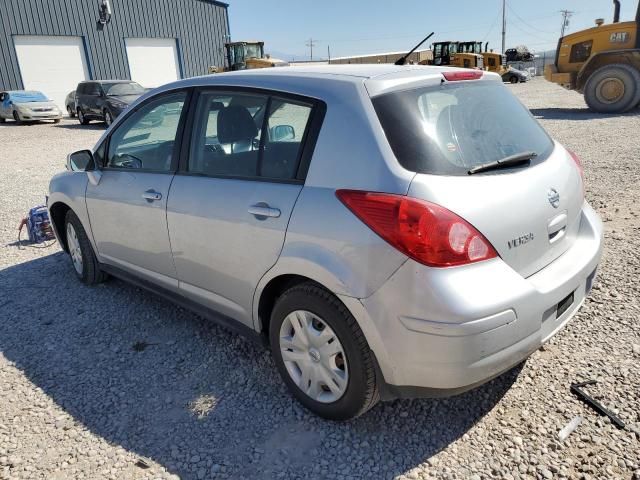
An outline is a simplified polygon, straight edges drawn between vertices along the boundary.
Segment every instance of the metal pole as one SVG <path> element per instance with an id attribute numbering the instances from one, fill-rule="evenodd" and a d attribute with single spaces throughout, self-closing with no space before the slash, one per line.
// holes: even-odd
<path id="1" fill-rule="evenodd" d="M 327 45 L 327 51 L 328 61 L 329 65 L 331 62 L 330 47 L 331 46 Z"/>
<path id="2" fill-rule="evenodd" d="M 503 0 L 502 17 L 502 54 L 506 53 L 505 52 L 506 44 L 506 0 Z"/>

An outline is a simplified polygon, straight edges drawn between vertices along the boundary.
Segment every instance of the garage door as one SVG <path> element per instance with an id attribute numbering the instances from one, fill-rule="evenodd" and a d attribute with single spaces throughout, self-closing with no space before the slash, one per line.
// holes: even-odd
<path id="1" fill-rule="evenodd" d="M 41 91 L 50 98 L 64 111 L 65 107 L 65 97 L 70 91 L 74 90 L 79 82 L 89 78 L 82 37 L 52 36 L 14 36 L 14 42 L 24 89 Z"/>
<path id="2" fill-rule="evenodd" d="M 137 82 L 147 88 L 151 88 L 159 86 L 181 78 L 175 39 L 157 38 L 125 38 L 127 56 L 130 70 L 131 79 Z"/>

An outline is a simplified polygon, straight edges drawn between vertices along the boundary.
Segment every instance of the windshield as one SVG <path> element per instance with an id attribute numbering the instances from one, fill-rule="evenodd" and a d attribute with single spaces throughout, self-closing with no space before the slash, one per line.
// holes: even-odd
<path id="1" fill-rule="evenodd" d="M 135 82 L 131 82 L 125 83 L 120 82 L 118 83 L 105 83 L 101 85 L 106 95 L 111 96 L 137 95 L 141 95 L 146 92 L 142 86 Z"/>
<path id="2" fill-rule="evenodd" d="M 246 58 L 262 58 L 262 54 L 261 49 L 259 44 L 248 44 L 245 46 Z"/>
<path id="3" fill-rule="evenodd" d="M 46 102 L 50 100 L 42 93 L 38 91 L 26 91 L 22 92 L 10 92 L 10 100 L 14 103 L 42 102 Z"/>
<path id="4" fill-rule="evenodd" d="M 403 167 L 414 172 L 445 175 L 467 175 L 470 168 L 526 151 L 537 152 L 537 157 L 531 161 L 532 165 L 544 161 L 553 150 L 553 142 L 529 112 L 501 83 L 492 81 L 467 81 L 389 93 L 372 99 L 375 109 L 395 156 Z"/>

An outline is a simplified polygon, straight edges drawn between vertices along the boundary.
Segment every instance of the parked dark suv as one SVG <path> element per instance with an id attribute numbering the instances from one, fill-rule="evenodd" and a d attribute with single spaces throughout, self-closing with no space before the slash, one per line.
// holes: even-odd
<path id="1" fill-rule="evenodd" d="M 104 121 L 108 127 L 117 116 L 146 91 L 142 86 L 135 82 L 127 80 L 98 80 L 94 81 L 86 81 L 79 83 L 76 89 L 76 110 L 79 122 L 83 125 L 87 125 L 92 120 Z"/>

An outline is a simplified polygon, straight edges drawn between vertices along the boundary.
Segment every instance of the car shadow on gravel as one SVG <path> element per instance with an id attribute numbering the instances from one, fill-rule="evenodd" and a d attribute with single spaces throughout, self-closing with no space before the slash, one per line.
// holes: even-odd
<path id="1" fill-rule="evenodd" d="M 288 393 L 277 374 L 268 351 L 151 294 L 114 279 L 94 287 L 83 286 L 75 279 L 66 255 L 58 253 L 0 270 L 0 351 L 30 381 L 73 417 L 73 425 L 48 426 L 73 431 L 84 428 L 142 458 L 158 463 L 184 479 L 197 478 L 390 478 L 412 469 L 460 438 L 497 404 L 521 372 L 519 366 L 480 388 L 453 398 L 436 400 L 402 400 L 380 404 L 362 417 L 343 423 L 325 421 L 305 411 Z M 38 428 L 46 428 L 47 413 Z"/>
<path id="2" fill-rule="evenodd" d="M 640 113 L 640 109 L 635 109 L 626 113 L 619 113 L 611 114 L 593 112 L 587 108 L 559 108 L 551 107 L 549 108 L 532 108 L 530 111 L 534 117 L 541 119 L 554 120 L 582 120 L 605 119 L 609 119 L 615 117 L 629 117 L 638 116 Z"/>
<path id="3" fill-rule="evenodd" d="M 107 126 L 103 123 L 91 123 L 87 125 L 83 125 L 78 122 L 73 123 L 61 123 L 54 126 L 57 128 L 67 129 L 70 130 L 105 130 Z"/>

